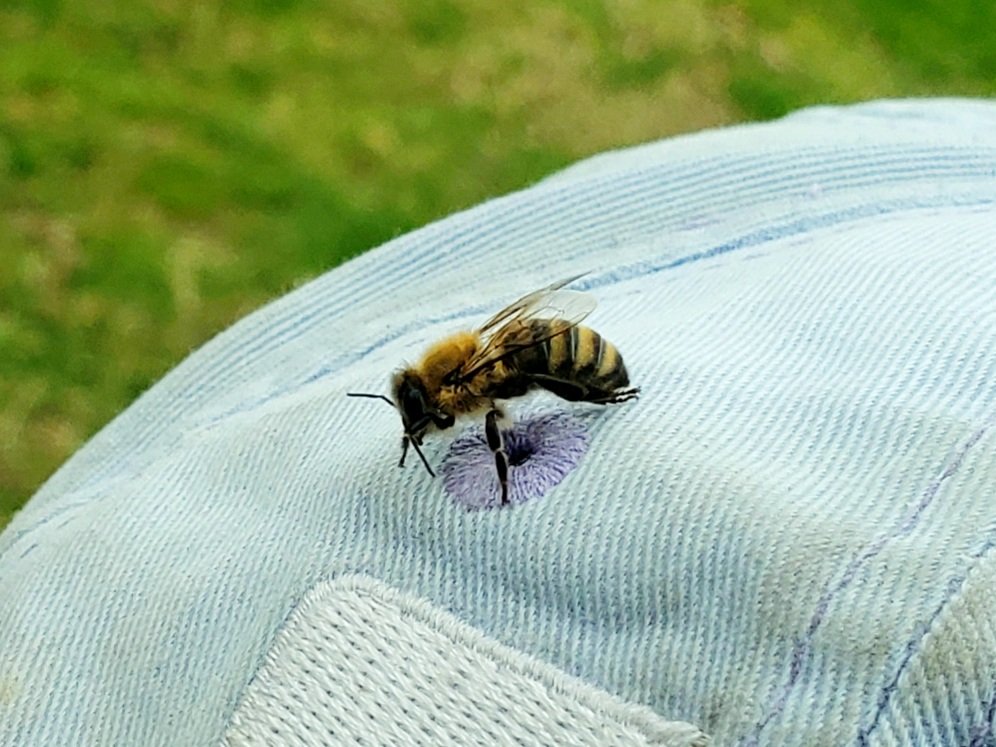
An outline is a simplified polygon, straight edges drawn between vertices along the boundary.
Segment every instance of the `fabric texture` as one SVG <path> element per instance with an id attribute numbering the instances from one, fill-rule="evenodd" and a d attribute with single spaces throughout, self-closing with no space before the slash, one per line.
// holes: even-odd
<path id="1" fill-rule="evenodd" d="M 806 110 L 774 123 L 706 132 L 594 157 L 528 189 L 442 220 L 351 261 L 246 318 L 190 356 L 69 460 L 0 534 L 0 744 L 219 744 L 240 707 L 269 677 L 267 666 L 304 599 L 332 581 L 360 575 L 448 616 L 495 644 L 629 706 L 701 728 L 716 745 L 996 745 L 996 104 L 934 99 Z M 600 308 L 585 322 L 619 347 L 641 399 L 602 410 L 542 396 L 508 407 L 527 422 L 565 412 L 584 427 L 585 450 L 561 480 L 512 508 L 468 510 L 410 455 L 407 469 L 396 468 L 401 430 L 398 414 L 380 402 L 345 398 L 346 391 L 386 392 L 390 371 L 448 332 L 471 327 L 520 294 L 586 270 L 574 286 L 597 295 Z M 446 462 L 466 424 L 422 448 L 434 468 Z"/>
<path id="2" fill-rule="evenodd" d="M 516 745 L 531 744 L 617 747 L 705 747 L 705 736 L 689 724 L 663 721 L 648 709 L 626 705 L 551 668 L 493 642 L 425 602 L 398 593 L 379 583 L 362 577 L 346 576 L 315 587 L 296 607 L 235 712 L 225 739 L 225 745 L 260 745 L 387 744 L 432 746 L 443 744 Z"/>

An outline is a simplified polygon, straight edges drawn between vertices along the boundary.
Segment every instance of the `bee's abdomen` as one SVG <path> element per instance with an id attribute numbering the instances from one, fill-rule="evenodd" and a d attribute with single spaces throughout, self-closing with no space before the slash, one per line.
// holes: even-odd
<path id="1" fill-rule="evenodd" d="M 519 371 L 525 374 L 553 377 L 562 381 L 575 383 L 594 393 L 602 394 L 629 385 L 629 377 L 621 355 L 614 345 L 592 329 L 582 326 L 574 326 L 550 337 L 555 330 L 554 325 L 563 325 L 563 322 L 535 320 L 530 323 L 530 330 L 536 339 L 548 338 L 544 342 L 524 350 L 515 357 L 515 364 Z"/>

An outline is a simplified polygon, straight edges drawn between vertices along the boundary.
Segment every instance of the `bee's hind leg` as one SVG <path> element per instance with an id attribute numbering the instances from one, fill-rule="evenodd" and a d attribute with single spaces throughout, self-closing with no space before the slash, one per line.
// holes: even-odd
<path id="1" fill-rule="evenodd" d="M 509 463 L 498 423 L 503 414 L 493 407 L 486 415 L 485 426 L 485 433 L 488 446 L 494 454 L 497 472 L 501 489 L 501 505 L 509 504 L 508 495 L 508 471 Z"/>
<path id="2" fill-rule="evenodd" d="M 639 387 L 635 387 L 624 389 L 617 389 L 611 392 L 605 394 L 595 399 L 591 399 L 588 401 L 598 404 L 617 404 L 638 398 L 640 391 Z"/>

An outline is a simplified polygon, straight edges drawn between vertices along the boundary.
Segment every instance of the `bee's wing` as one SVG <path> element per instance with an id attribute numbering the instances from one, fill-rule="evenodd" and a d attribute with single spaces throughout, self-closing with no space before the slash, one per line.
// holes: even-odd
<path id="1" fill-rule="evenodd" d="M 529 312 L 545 306 L 555 309 L 557 307 L 549 307 L 551 296 L 588 295 L 577 291 L 562 291 L 558 294 L 556 292 L 578 279 L 587 273 L 583 273 L 570 277 L 528 294 L 508 305 L 487 321 L 478 329 L 478 333 L 483 336 L 489 336 L 506 323 L 524 315 L 540 318 L 535 314 Z M 565 301 L 554 300 L 554 303 L 564 303 Z"/>
<path id="2" fill-rule="evenodd" d="M 596 300 L 591 294 L 563 288 L 581 276 L 580 274 L 529 294 L 512 303 L 486 322 L 478 330 L 482 340 L 480 350 L 463 365 L 459 378 L 465 381 L 502 359 L 529 347 L 541 344 L 547 340 L 580 323 L 596 306 Z M 534 319 L 553 320 L 560 322 L 547 335 L 534 335 L 524 339 L 521 334 L 527 322 Z"/>

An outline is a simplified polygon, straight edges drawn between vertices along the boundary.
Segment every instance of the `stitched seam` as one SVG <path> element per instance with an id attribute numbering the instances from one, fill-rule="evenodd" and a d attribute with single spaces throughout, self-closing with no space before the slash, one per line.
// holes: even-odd
<path id="1" fill-rule="evenodd" d="M 994 415 L 969 437 L 948 461 L 937 478 L 930 482 L 922 492 L 920 500 L 914 508 L 898 525 L 869 545 L 847 565 L 840 580 L 823 592 L 804 634 L 796 639 L 791 656 L 787 682 L 766 715 L 756 723 L 750 735 L 740 740 L 742 745 L 756 745 L 761 734 L 770 722 L 783 710 L 792 691 L 796 685 L 804 663 L 811 652 L 813 639 L 837 594 L 848 586 L 856 578 L 861 567 L 880 554 L 890 542 L 908 535 L 917 525 L 924 512 L 934 501 L 944 483 L 958 471 L 968 453 L 996 422 Z"/>
<path id="2" fill-rule="evenodd" d="M 857 744 L 864 747 L 868 744 L 870 736 L 878 727 L 892 697 L 898 690 L 900 679 L 909 666 L 921 652 L 936 626 L 937 621 L 948 607 L 963 593 L 970 575 L 985 561 L 986 557 L 996 546 L 996 538 L 989 538 L 981 549 L 971 555 L 972 561 L 963 572 L 949 580 L 944 598 L 920 627 L 919 635 L 908 642 L 894 674 L 886 685 L 882 688 L 875 713 L 870 724 L 859 732 Z M 990 704 L 991 710 L 996 702 L 995 698 Z"/>

